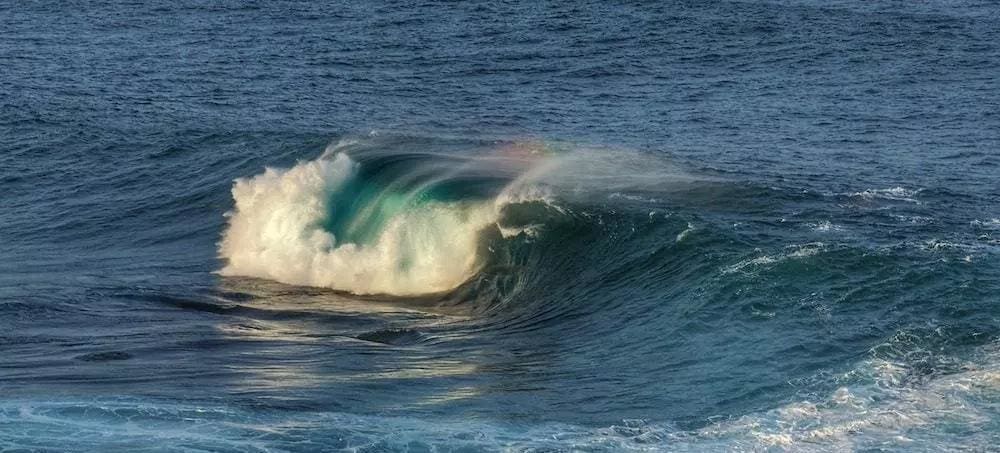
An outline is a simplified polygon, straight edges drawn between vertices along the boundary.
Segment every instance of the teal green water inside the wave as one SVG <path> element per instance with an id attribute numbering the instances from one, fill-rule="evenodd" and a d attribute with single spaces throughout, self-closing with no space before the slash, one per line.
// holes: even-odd
<path id="1" fill-rule="evenodd" d="M 0 4 L 0 366 L 0 451 L 990 451 L 1000 440 L 1000 85 L 999 8 L 989 2 L 798 2 L 497 3 L 493 2 L 322 5 L 285 2 Z"/>

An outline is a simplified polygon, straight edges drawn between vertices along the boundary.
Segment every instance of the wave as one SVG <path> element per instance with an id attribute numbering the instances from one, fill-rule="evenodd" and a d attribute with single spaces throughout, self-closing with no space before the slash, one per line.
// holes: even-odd
<path id="1" fill-rule="evenodd" d="M 482 264 L 480 249 L 483 236 L 492 233 L 514 234 L 524 230 L 500 229 L 498 222 L 504 206 L 545 199 L 542 190 L 518 186 L 515 176 L 537 163 L 541 149 L 521 145 L 487 156 L 454 157 L 422 153 L 407 154 L 363 153 L 359 162 L 347 153 L 357 143 L 349 141 L 330 147 L 320 158 L 284 170 L 268 169 L 261 175 L 236 180 L 232 190 L 235 206 L 220 244 L 220 254 L 227 262 L 221 275 L 259 277 L 297 285 L 326 287 L 358 294 L 414 295 L 446 291 L 457 287 L 477 273 Z"/>
<path id="2" fill-rule="evenodd" d="M 284 169 L 266 169 L 262 174 L 236 180 L 231 191 L 235 203 L 219 246 L 219 256 L 226 261 L 220 275 L 264 278 L 289 284 L 330 288 L 361 295 L 413 296 L 448 292 L 469 281 L 489 264 L 500 264 L 509 245 L 497 241 L 536 237 L 555 216 L 570 220 L 575 215 L 561 205 L 592 202 L 597 191 L 603 199 L 623 203 L 654 199 L 672 184 L 691 178 L 643 153 L 531 141 L 452 145 L 439 139 L 426 142 L 410 137 L 368 137 L 331 144 L 319 158 Z"/>

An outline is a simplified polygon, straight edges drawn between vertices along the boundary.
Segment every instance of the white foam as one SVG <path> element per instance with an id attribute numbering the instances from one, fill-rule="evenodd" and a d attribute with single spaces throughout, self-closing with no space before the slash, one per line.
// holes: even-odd
<path id="1" fill-rule="evenodd" d="M 928 224 L 934 222 L 934 218 L 925 216 L 911 215 L 890 214 L 891 217 L 896 219 L 901 222 L 913 224 Z"/>
<path id="2" fill-rule="evenodd" d="M 806 225 L 814 231 L 821 232 L 840 231 L 844 229 L 840 226 L 829 221 L 821 221 L 823 222 L 811 223 Z"/>
<path id="3" fill-rule="evenodd" d="M 688 222 L 687 228 L 679 233 L 676 237 L 675 242 L 679 243 L 680 242 L 687 238 L 690 234 L 696 230 L 696 227 L 692 224 Z"/>
<path id="4" fill-rule="evenodd" d="M 721 271 L 724 275 L 742 271 L 747 268 L 755 268 L 770 265 L 792 259 L 799 259 L 809 257 L 817 254 L 825 249 L 825 244 L 820 242 L 816 242 L 799 245 L 794 245 L 785 247 L 786 252 L 772 256 L 766 255 L 744 260 L 723 268 Z"/>
<path id="5" fill-rule="evenodd" d="M 917 204 L 921 203 L 914 198 L 922 189 L 908 189 L 901 187 L 894 187 L 885 189 L 867 189 L 863 191 L 851 193 L 850 196 L 868 200 L 881 199 L 897 201 L 903 201 Z"/>
<path id="6" fill-rule="evenodd" d="M 992 253 L 996 252 L 995 247 L 1000 241 L 993 239 L 989 235 L 979 236 L 979 242 L 954 242 L 935 238 L 913 243 L 916 247 L 924 251 L 945 254 L 965 253 L 968 257 L 967 261 L 971 261 L 972 254 Z"/>
<path id="7" fill-rule="evenodd" d="M 506 227 L 500 226 L 500 230 L 502 237 L 507 238 L 522 236 L 529 238 L 534 238 L 538 236 L 542 227 L 542 224 L 530 224 L 530 225 L 519 227 Z"/>
<path id="8" fill-rule="evenodd" d="M 261 277 L 291 284 L 326 287 L 361 294 L 379 293 L 405 295 L 439 292 L 456 287 L 472 276 L 478 269 L 477 249 L 480 230 L 496 220 L 498 210 L 492 202 L 474 203 L 432 203 L 404 212 L 389 220 L 373 243 L 366 245 L 340 242 L 321 226 L 329 214 L 328 199 L 356 172 L 356 165 L 346 154 L 334 154 L 284 170 L 267 169 L 263 174 L 236 180 L 232 192 L 236 207 L 229 217 L 229 224 L 220 244 L 220 255 L 227 260 L 221 275 Z"/>
<path id="9" fill-rule="evenodd" d="M 982 229 L 991 230 L 1000 230 L 1000 218 L 993 218 L 986 220 L 973 220 L 971 223 L 972 226 Z"/>
<path id="10" fill-rule="evenodd" d="M 654 198 L 648 198 L 637 195 L 625 193 L 615 192 L 608 196 L 609 199 L 623 199 L 631 201 L 650 203 L 659 203 L 661 200 Z"/>
<path id="11" fill-rule="evenodd" d="M 907 365 L 882 359 L 867 360 L 837 379 L 856 383 L 843 386 L 816 402 L 806 400 L 790 403 L 772 410 L 710 425 L 696 432 L 692 437 L 705 441 L 716 439 L 726 442 L 729 449 L 761 450 L 774 447 L 796 451 L 851 451 L 870 448 L 904 448 L 917 440 L 937 446 L 954 445 L 955 440 L 949 432 L 951 426 L 963 426 L 967 433 L 972 429 L 980 434 L 973 436 L 966 435 L 962 441 L 963 449 L 977 450 L 986 446 L 990 436 L 988 428 L 993 416 L 990 410 L 1000 388 L 1000 372 L 994 356 L 989 356 L 984 364 L 967 364 L 963 371 L 922 380 L 905 379 L 912 371 Z"/>

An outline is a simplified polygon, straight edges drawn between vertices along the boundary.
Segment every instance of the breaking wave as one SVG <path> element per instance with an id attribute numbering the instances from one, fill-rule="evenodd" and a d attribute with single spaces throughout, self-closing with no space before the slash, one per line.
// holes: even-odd
<path id="1" fill-rule="evenodd" d="M 236 203 L 220 245 L 220 254 L 227 262 L 221 275 L 260 277 L 291 284 L 332 288 L 358 294 L 416 295 L 451 290 L 474 276 L 482 264 L 481 248 L 484 236 L 519 233 L 521 229 L 501 228 L 498 222 L 503 208 L 511 204 L 544 200 L 543 191 L 518 184 L 516 177 L 539 163 L 542 149 L 522 146 L 498 154 L 460 158 L 430 154 L 390 155 L 370 153 L 356 160 L 348 154 L 352 141 L 330 147 L 320 158 L 285 169 L 267 169 L 261 175 L 237 179 L 231 192 Z"/>

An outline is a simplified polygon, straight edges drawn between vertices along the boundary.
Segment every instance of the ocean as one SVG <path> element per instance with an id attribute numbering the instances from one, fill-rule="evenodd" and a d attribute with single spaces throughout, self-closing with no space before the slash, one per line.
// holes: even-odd
<path id="1" fill-rule="evenodd" d="M 0 451 L 256 452 L 375 451 L 990 451 L 1000 444 L 1000 22 L 1000 4 L 973 0 L 884 1 L 438 2 L 152 1 L 144 2 L 0 2 Z"/>

